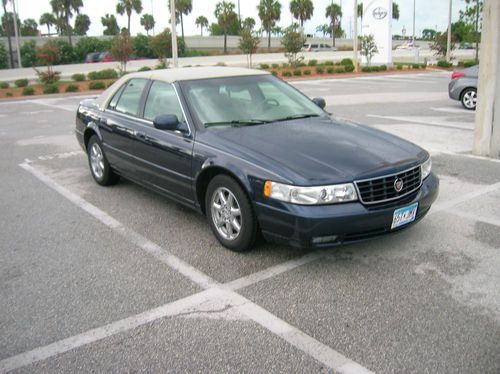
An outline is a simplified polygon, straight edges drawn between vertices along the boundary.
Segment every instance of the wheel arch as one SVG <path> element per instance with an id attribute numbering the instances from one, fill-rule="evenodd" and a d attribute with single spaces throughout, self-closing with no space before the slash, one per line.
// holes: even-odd
<path id="1" fill-rule="evenodd" d="M 230 177 L 236 181 L 247 195 L 250 198 L 252 191 L 248 178 L 247 178 L 239 172 L 224 166 L 212 165 L 207 167 L 203 168 L 197 176 L 195 182 L 195 193 L 197 202 L 202 213 L 206 213 L 205 201 L 207 188 L 211 180 L 215 177 L 219 175 L 226 175 Z"/>
<path id="2" fill-rule="evenodd" d="M 87 150 L 89 140 L 92 135 L 96 135 L 99 139 L 101 141 L 102 141 L 102 137 L 98 127 L 95 123 L 92 122 L 87 125 L 83 135 L 84 139 L 84 142 L 85 150 Z"/>

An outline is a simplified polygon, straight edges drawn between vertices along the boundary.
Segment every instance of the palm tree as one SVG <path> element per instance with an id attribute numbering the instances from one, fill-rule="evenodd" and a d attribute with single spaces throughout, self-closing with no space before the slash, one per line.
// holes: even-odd
<path id="1" fill-rule="evenodd" d="M 56 20 L 53 14 L 47 12 L 42 14 L 39 21 L 40 25 L 47 25 L 48 35 L 50 35 L 50 26 L 52 26 L 56 24 Z"/>
<path id="2" fill-rule="evenodd" d="M 59 16 L 66 31 L 69 39 L 69 43 L 72 47 L 72 37 L 71 39 L 72 29 L 70 24 L 70 20 L 72 17 L 74 12 L 79 13 L 79 8 L 83 7 L 83 3 L 82 0 L 51 0 L 50 2 L 52 9 L 55 14 Z"/>
<path id="3" fill-rule="evenodd" d="M 341 7 L 337 4 L 331 3 L 333 4 L 328 5 L 326 9 L 325 17 L 330 19 L 330 25 L 332 32 L 332 44 L 334 48 L 335 46 L 335 36 L 336 30 L 338 27 L 340 23 L 340 19 L 342 16 L 342 12 Z"/>
<path id="4" fill-rule="evenodd" d="M 132 12 L 134 11 L 139 14 L 142 12 L 142 1 L 140 0 L 119 0 L 119 1 L 116 6 L 116 12 L 121 15 L 126 14 L 128 18 L 128 22 L 127 27 L 129 37 L 130 35 L 130 23 Z"/>
<path id="5" fill-rule="evenodd" d="M 9 52 L 10 60 L 10 64 L 11 68 L 14 68 L 14 64 L 12 47 L 12 43 L 11 39 L 12 31 L 10 27 L 10 22 L 7 22 L 4 28 L 7 35 Z M 6 6 L 7 8 L 7 3 L 11 1 L 9 0 L 2 0 L 2 4 L 4 13 L 4 15 L 7 15 L 7 11 Z"/>
<path id="6" fill-rule="evenodd" d="M 228 29 L 231 24 L 237 19 L 237 15 L 234 11 L 235 7 L 235 4 L 224 0 L 217 3 L 214 14 L 217 19 L 219 25 L 223 28 L 224 34 L 224 53 L 227 53 L 227 39 Z"/>
<path id="7" fill-rule="evenodd" d="M 75 25 L 74 29 L 76 34 L 81 36 L 86 35 L 89 29 L 91 22 L 87 14 L 78 14 L 75 20 Z"/>
<path id="8" fill-rule="evenodd" d="M 400 13 L 399 12 L 399 6 L 396 2 L 392 2 L 392 19 L 399 20 Z"/>
<path id="9" fill-rule="evenodd" d="M 243 29 L 250 30 L 251 32 L 254 28 L 256 24 L 255 19 L 251 17 L 248 17 L 243 20 L 242 25 Z"/>
<path id="10" fill-rule="evenodd" d="M 207 18 L 204 16 L 200 16 L 196 18 L 195 23 L 197 27 L 200 27 L 201 33 L 202 38 L 203 36 L 203 28 L 207 28 L 209 26 L 209 22 Z"/>
<path id="11" fill-rule="evenodd" d="M 153 29 L 154 29 L 155 23 L 154 17 L 152 15 L 148 14 L 143 14 L 140 20 L 140 24 L 144 27 L 148 36 L 149 36 L 149 31 Z"/>
<path id="12" fill-rule="evenodd" d="M 101 17 L 101 22 L 105 29 L 104 28 L 103 34 L 106 35 L 118 35 L 120 31 L 120 29 L 117 23 L 116 17 L 113 15 L 107 14 L 103 17 Z"/>
<path id="13" fill-rule="evenodd" d="M 281 7 L 281 3 L 277 0 L 261 0 L 257 8 L 259 17 L 262 23 L 262 27 L 268 34 L 268 49 L 270 49 L 271 43 L 271 34 L 272 30 L 276 23 L 276 21 L 280 21 Z"/>
<path id="14" fill-rule="evenodd" d="M 181 34 L 183 41 L 184 39 L 183 16 L 183 14 L 187 16 L 192 10 L 192 0 L 175 0 L 176 15 L 176 19 L 180 19 L 181 27 Z M 170 0 L 169 0 L 168 4 L 170 9 Z"/>
<path id="15" fill-rule="evenodd" d="M 303 23 L 311 18 L 313 14 L 314 8 L 313 2 L 310 0 L 291 0 L 290 3 L 290 11 L 294 17 L 300 21 L 300 26 L 303 27 Z"/>

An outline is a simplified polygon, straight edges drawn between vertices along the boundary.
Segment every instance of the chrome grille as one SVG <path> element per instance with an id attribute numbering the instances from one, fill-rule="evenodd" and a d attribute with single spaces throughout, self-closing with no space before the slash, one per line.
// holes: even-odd
<path id="1" fill-rule="evenodd" d="M 417 190 L 421 185 L 421 166 L 413 168 L 394 174 L 372 179 L 359 181 L 355 182 L 361 202 L 365 204 L 375 204 L 397 199 L 407 195 Z M 403 180 L 403 188 L 398 192 L 395 187 L 396 180 Z"/>

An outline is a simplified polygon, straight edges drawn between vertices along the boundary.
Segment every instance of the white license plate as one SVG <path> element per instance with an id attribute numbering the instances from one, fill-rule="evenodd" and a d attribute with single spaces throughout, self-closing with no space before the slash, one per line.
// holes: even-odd
<path id="1" fill-rule="evenodd" d="M 395 210 L 393 214 L 393 219 L 391 229 L 399 227 L 409 223 L 415 220 L 418 207 L 418 203 L 411 204 L 412 205 Z"/>

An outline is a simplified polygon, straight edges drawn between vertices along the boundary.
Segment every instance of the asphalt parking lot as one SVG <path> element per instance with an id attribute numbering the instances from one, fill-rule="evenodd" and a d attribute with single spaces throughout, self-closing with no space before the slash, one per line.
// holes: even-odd
<path id="1" fill-rule="evenodd" d="M 295 86 L 311 97 L 324 96 L 328 110 L 338 117 L 368 124 L 410 140 L 429 150 L 441 182 L 440 196 L 426 218 L 407 231 L 370 241 L 326 250 L 307 251 L 265 243 L 246 254 L 233 253 L 218 245 L 203 217 L 125 180 L 110 188 L 98 187 L 89 173 L 85 154 L 80 149 L 73 134 L 75 109 L 82 96 L 44 98 L 0 103 L 0 285 L 0 372 L 261 372 L 500 373 L 500 161 L 471 156 L 474 115 L 447 97 L 448 73 L 433 72 L 294 82 Z"/>

